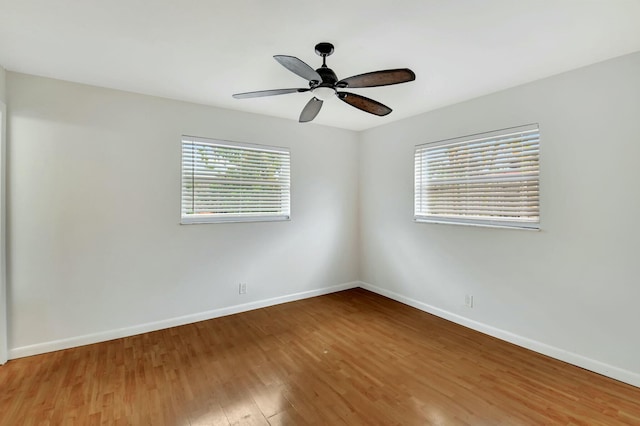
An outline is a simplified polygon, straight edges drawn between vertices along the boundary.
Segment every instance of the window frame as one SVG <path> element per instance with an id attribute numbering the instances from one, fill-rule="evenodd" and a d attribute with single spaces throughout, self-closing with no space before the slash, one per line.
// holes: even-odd
<path id="1" fill-rule="evenodd" d="M 540 148 L 541 144 L 540 127 L 538 123 L 534 123 L 521 126 L 513 127 L 470 135 L 425 143 L 416 145 L 414 151 L 414 223 L 430 223 L 464 225 L 499 228 L 519 229 L 540 231 Z M 419 161 L 418 157 L 419 153 L 425 154 L 429 149 L 441 148 L 447 146 L 469 146 L 476 143 L 495 141 L 511 136 L 528 133 L 537 135 L 537 143 L 535 155 L 536 166 L 535 175 L 527 177 L 525 173 L 510 181 L 518 182 L 534 181 L 538 191 L 533 198 L 537 198 L 537 220 L 531 221 L 524 219 L 496 219 L 489 216 L 485 218 L 457 216 L 453 215 L 445 215 L 429 214 L 424 207 L 423 195 L 418 190 L 427 185 L 428 177 L 423 176 L 423 171 L 418 174 Z M 507 178 L 498 176 L 486 176 L 482 175 L 474 178 L 467 178 L 466 182 L 472 184 L 487 182 L 498 185 L 511 180 Z M 460 179 L 462 184 L 465 179 Z"/>
<path id="2" fill-rule="evenodd" d="M 215 223 L 235 223 L 268 222 L 287 221 L 291 220 L 291 150 L 287 147 L 275 146 L 251 143 L 231 141 L 219 139 L 182 135 L 180 145 L 181 149 L 180 198 L 180 224 L 185 225 Z M 288 201 L 283 204 L 286 208 L 285 214 L 262 214 L 258 213 L 242 215 L 238 214 L 198 214 L 185 214 L 184 201 L 185 195 L 184 188 L 185 169 L 184 148 L 185 143 L 199 143 L 213 146 L 262 152 L 275 152 L 281 154 L 286 154 L 286 165 L 288 169 L 287 183 L 281 186 L 287 191 L 287 195 Z"/>

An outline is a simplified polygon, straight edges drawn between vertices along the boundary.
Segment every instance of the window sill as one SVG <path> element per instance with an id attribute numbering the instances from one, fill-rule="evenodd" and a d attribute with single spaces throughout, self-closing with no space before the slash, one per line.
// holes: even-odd
<path id="1" fill-rule="evenodd" d="M 508 229 L 530 231 L 541 231 L 539 224 L 507 224 L 487 222 L 483 222 L 459 221 L 436 219 L 414 218 L 414 223 L 425 223 L 436 224 L 455 225 L 470 226 L 486 228 L 491 228 Z"/>
<path id="2" fill-rule="evenodd" d="M 264 216 L 242 217 L 237 216 L 235 217 L 221 217 L 201 216 L 196 217 L 182 217 L 180 223 L 182 225 L 206 224 L 229 223 L 239 223 L 262 222 L 290 221 L 291 220 L 290 216 Z"/>

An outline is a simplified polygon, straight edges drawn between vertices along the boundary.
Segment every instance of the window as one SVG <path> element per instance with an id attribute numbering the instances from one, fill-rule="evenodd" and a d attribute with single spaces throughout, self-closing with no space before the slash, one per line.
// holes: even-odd
<path id="1" fill-rule="evenodd" d="M 415 150 L 415 220 L 421 222 L 434 222 L 539 229 L 539 148 L 540 138 L 538 125 L 528 125 L 488 133 L 418 145 Z"/>
<path id="2" fill-rule="evenodd" d="M 182 141 L 182 208 L 181 223 L 235 222 L 286 220 L 290 219 L 290 149 L 183 136 Z"/>

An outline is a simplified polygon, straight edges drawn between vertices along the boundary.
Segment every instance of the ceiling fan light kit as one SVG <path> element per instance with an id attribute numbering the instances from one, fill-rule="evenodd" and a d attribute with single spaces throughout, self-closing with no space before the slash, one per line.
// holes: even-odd
<path id="1" fill-rule="evenodd" d="M 382 116 L 389 114 L 392 110 L 384 104 L 369 98 L 354 93 L 342 91 L 341 89 L 350 88 L 357 88 L 376 87 L 403 83 L 415 80 L 415 73 L 407 68 L 383 70 L 361 74 L 339 80 L 333 70 L 327 67 L 325 59 L 334 52 L 334 46 L 326 41 L 315 45 L 315 53 L 322 57 L 322 66 L 315 70 L 298 58 L 285 55 L 275 55 L 274 59 L 290 71 L 305 79 L 309 82 L 309 88 L 297 88 L 266 90 L 234 94 L 233 98 L 242 99 L 294 93 L 311 92 L 313 96 L 303 109 L 299 118 L 299 122 L 310 122 L 316 117 L 325 101 L 335 97 L 352 106 L 361 110 L 375 115 Z"/>

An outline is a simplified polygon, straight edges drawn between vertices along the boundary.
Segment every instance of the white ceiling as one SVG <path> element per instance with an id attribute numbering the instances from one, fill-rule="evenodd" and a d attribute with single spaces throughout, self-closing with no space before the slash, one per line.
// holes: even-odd
<path id="1" fill-rule="evenodd" d="M 391 106 L 395 110 L 387 117 L 377 117 L 360 111 L 336 99 L 325 103 L 314 123 L 356 130 L 361 130 L 628 53 L 640 51 L 640 0 L 352 0 L 348 1 L 258 0 L 215 1 L 211 0 L 0 0 L 0 64 L 9 70 L 296 120 L 310 97 L 309 93 L 240 100 L 232 99 L 232 93 L 279 88 L 306 87 L 306 82 L 277 63 L 271 56 L 278 54 L 295 56 L 317 69 L 322 59 L 314 53 L 314 44 L 326 40 L 337 48 L 327 62 L 340 78 L 380 69 L 410 67 L 417 75 L 416 81 L 394 86 L 352 90 Z"/>

